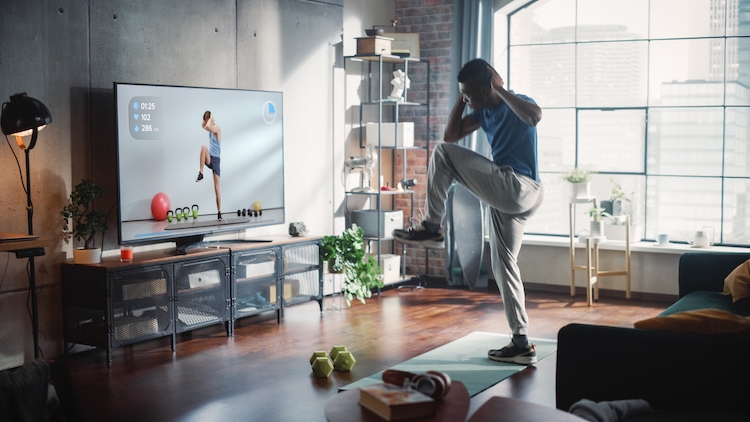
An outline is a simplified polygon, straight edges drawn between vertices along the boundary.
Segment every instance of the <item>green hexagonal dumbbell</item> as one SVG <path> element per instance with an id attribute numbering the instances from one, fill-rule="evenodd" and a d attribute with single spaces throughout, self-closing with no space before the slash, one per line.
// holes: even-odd
<path id="1" fill-rule="evenodd" d="M 317 357 L 312 363 L 312 369 L 313 373 L 316 378 L 328 378 L 333 371 L 334 367 L 332 361 L 327 357 Z"/>
<path id="2" fill-rule="evenodd" d="M 314 351 L 312 355 L 309 360 L 311 365 L 312 365 L 317 358 L 321 357 L 330 358 L 327 352 L 325 351 Z"/>
<path id="3" fill-rule="evenodd" d="M 338 371 L 351 371 L 355 364 L 356 360 L 352 354 L 348 351 L 339 351 L 334 361 L 334 369 Z"/>
<path id="4" fill-rule="evenodd" d="M 334 346 L 333 346 L 329 354 L 331 358 L 334 362 L 338 353 L 343 351 L 347 351 L 346 347 L 342 345 L 336 345 Z"/>

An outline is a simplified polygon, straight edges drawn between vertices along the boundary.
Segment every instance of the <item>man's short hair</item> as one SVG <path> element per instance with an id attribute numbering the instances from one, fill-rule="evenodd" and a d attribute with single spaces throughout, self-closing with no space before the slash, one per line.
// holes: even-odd
<path id="1" fill-rule="evenodd" d="M 490 86 L 492 77 L 488 68 L 489 64 L 484 60 L 480 58 L 476 58 L 466 63 L 460 71 L 457 78 L 459 83 L 463 83 L 474 76 L 480 86 Z"/>
<path id="2" fill-rule="evenodd" d="M 203 120 L 204 122 L 208 121 L 208 120 L 211 116 L 211 112 L 206 110 L 203 116 Z"/>

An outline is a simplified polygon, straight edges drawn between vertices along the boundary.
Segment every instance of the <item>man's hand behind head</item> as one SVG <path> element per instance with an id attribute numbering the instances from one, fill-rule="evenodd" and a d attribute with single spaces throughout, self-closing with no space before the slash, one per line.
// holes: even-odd
<path id="1" fill-rule="evenodd" d="M 502 78 L 496 70 L 491 66 L 487 66 L 488 71 L 490 72 L 491 78 L 491 84 L 492 88 L 496 90 L 500 88 L 503 88 L 504 84 L 504 82 Z"/>

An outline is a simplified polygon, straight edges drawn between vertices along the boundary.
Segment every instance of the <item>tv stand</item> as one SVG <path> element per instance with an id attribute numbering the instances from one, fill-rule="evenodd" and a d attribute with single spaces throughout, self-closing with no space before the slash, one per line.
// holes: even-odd
<path id="1" fill-rule="evenodd" d="M 293 237 L 285 236 L 269 236 L 269 240 L 223 240 L 220 247 L 197 250 L 186 256 L 177 254 L 174 249 L 136 252 L 132 262 L 121 262 L 119 256 L 104 257 L 100 264 L 84 265 L 65 262 L 61 270 L 65 353 L 71 344 L 84 344 L 105 348 L 108 367 L 112 362 L 112 349 L 159 337 L 171 337 L 173 351 L 176 346 L 177 334 L 216 324 L 225 324 L 227 336 L 233 336 L 235 320 L 264 312 L 276 311 L 279 324 L 283 316 L 284 308 L 293 304 L 316 300 L 323 313 L 323 266 L 319 255 L 320 236 Z"/>

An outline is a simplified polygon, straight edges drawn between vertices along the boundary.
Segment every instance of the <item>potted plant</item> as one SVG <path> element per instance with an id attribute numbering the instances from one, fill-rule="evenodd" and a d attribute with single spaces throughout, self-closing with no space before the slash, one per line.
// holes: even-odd
<path id="1" fill-rule="evenodd" d="M 589 214 L 592 218 L 590 226 L 590 237 L 603 237 L 604 231 L 602 217 L 613 217 L 609 213 L 605 211 L 603 207 L 598 207 L 595 202 L 593 207 L 589 210 Z"/>
<path id="2" fill-rule="evenodd" d="M 81 264 L 99 263 L 101 259 L 101 247 L 97 248 L 95 244 L 95 237 L 98 232 L 105 233 L 107 228 L 105 212 L 94 209 L 94 199 L 104 196 L 104 190 L 89 180 L 83 180 L 74 187 L 70 195 L 68 204 L 63 209 L 61 213 L 64 221 L 63 238 L 67 244 L 74 237 L 78 242 L 83 241 L 83 248 L 75 248 L 73 252 L 74 256 L 74 263 Z"/>
<path id="3" fill-rule="evenodd" d="M 576 168 L 572 172 L 564 173 L 561 177 L 565 180 L 570 183 L 573 189 L 571 198 L 578 199 L 590 198 L 590 182 L 593 174 L 598 173 L 595 171 L 587 171 Z"/>
<path id="4" fill-rule="evenodd" d="M 602 207 L 614 217 L 625 215 L 625 202 L 631 203 L 630 199 L 620 184 L 610 177 L 610 181 L 613 185 L 609 199 L 601 202 Z M 630 192 L 631 197 L 635 192 Z"/>
<path id="5" fill-rule="evenodd" d="M 627 193 L 618 182 L 611 178 L 612 188 L 609 199 L 601 202 L 601 206 L 612 215 L 612 224 L 608 224 L 604 226 L 604 234 L 608 239 L 625 241 L 628 237 L 626 234 L 626 218 L 630 219 L 629 223 L 630 231 L 629 238 L 631 242 L 639 240 L 636 236 L 640 229 L 637 219 L 633 212 L 637 207 L 634 206 L 634 192 Z"/>
<path id="6" fill-rule="evenodd" d="M 375 259 L 371 256 L 365 256 L 364 239 L 364 230 L 353 223 L 350 228 L 345 230 L 341 235 L 324 236 L 320 249 L 321 260 L 328 263 L 330 273 L 344 273 L 344 282 L 341 291 L 349 307 L 355 297 L 363 303 L 372 295 L 371 289 L 384 286 L 380 269 Z"/>

